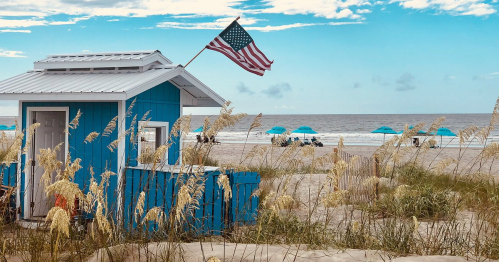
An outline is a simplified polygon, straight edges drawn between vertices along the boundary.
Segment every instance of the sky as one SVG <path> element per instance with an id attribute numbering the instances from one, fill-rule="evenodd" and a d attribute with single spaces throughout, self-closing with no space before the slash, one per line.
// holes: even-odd
<path id="1" fill-rule="evenodd" d="M 186 68 L 190 72 L 225 99 L 232 102 L 236 112 L 274 114 L 408 114 L 491 113 L 499 93 L 499 4 L 497 0 L 246 0 L 2 0 L 0 4 L 0 81 L 33 69 L 33 62 L 45 58 L 48 54 L 149 50 L 157 49 L 176 64 L 185 64 L 237 17 L 241 16 L 239 22 L 249 33 L 258 47 L 273 63 L 271 71 L 267 71 L 263 77 L 249 73 L 218 52 L 206 50 Z M 0 116 L 17 115 L 17 101 L 0 101 Z M 217 114 L 218 108 L 188 108 L 183 112 L 197 114 Z"/>

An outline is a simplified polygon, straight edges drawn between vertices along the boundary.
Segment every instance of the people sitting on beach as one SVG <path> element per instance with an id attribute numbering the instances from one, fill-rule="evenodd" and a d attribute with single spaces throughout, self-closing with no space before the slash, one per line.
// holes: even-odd
<path id="1" fill-rule="evenodd" d="M 288 137 L 287 142 L 288 145 L 291 145 L 292 141 L 291 137 Z"/>
<path id="2" fill-rule="evenodd" d="M 420 143 L 419 142 L 419 138 L 413 138 L 413 144 L 415 147 L 419 147 Z"/>
<path id="3" fill-rule="evenodd" d="M 220 144 L 220 142 L 216 140 L 214 135 L 210 136 L 209 142 L 216 144 Z"/>
<path id="4" fill-rule="evenodd" d="M 203 140 L 202 140 L 200 135 L 196 135 L 197 141 L 199 143 L 203 143 Z"/>
<path id="5" fill-rule="evenodd" d="M 272 145 L 274 145 L 284 147 L 288 146 L 289 144 L 287 140 L 284 140 L 284 138 L 278 138 L 272 137 L 271 140 Z"/>
<path id="6" fill-rule="evenodd" d="M 323 143 L 318 140 L 314 135 L 313 138 L 310 140 L 312 141 L 312 145 L 319 147 L 323 147 Z"/>
<path id="7" fill-rule="evenodd" d="M 432 139 L 428 141 L 428 142 L 430 146 L 430 148 L 439 148 L 439 147 L 436 141 Z"/>
<path id="8" fill-rule="evenodd" d="M 299 143 L 300 146 L 304 146 L 305 144 L 304 143 L 300 141 L 299 137 L 295 137 L 294 140 L 295 143 Z"/>
<path id="9" fill-rule="evenodd" d="M 306 138 L 304 140 L 304 145 L 310 145 L 311 144 L 309 140 Z"/>

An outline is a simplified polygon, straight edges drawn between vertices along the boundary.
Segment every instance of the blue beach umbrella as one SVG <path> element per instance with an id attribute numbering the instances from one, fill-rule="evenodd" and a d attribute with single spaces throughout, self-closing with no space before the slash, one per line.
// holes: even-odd
<path id="1" fill-rule="evenodd" d="M 7 129 L 9 130 L 16 130 L 16 125 L 12 125 L 12 126 Z"/>
<path id="2" fill-rule="evenodd" d="M 371 132 L 372 133 L 380 133 L 384 134 L 383 144 L 385 142 L 385 138 L 386 134 L 396 134 L 398 133 L 391 128 L 386 126 L 383 126 Z"/>
<path id="3" fill-rule="evenodd" d="M 281 134 L 287 131 L 286 130 L 284 127 L 278 126 L 274 126 L 273 128 L 265 132 L 268 134 Z"/>
<path id="4" fill-rule="evenodd" d="M 443 137 L 444 136 L 457 137 L 455 136 L 458 136 L 449 129 L 444 127 L 438 129 L 436 134 L 437 136 L 441 136 L 441 145 L 442 147 Z M 433 132 L 429 134 L 431 134 L 431 135 L 435 135 L 434 134 Z"/>
<path id="5" fill-rule="evenodd" d="M 9 130 L 9 127 L 5 125 L 0 125 L 0 130 Z"/>
<path id="6" fill-rule="evenodd" d="M 195 133 L 199 132 L 202 132 L 203 131 L 203 127 L 205 126 L 202 126 L 198 128 L 192 131 L 193 132 L 197 132 Z M 210 126 L 206 127 L 209 128 L 210 128 Z"/>
<path id="7" fill-rule="evenodd" d="M 317 134 L 317 132 L 313 130 L 313 129 L 308 126 L 300 126 L 299 128 L 291 132 L 294 133 L 302 133 L 304 134 L 304 138 L 305 138 L 305 134 Z"/>
<path id="8" fill-rule="evenodd" d="M 427 133 L 425 131 L 419 130 L 417 133 L 417 135 L 426 135 Z M 409 130 L 411 130 L 415 127 L 413 126 L 411 126 L 410 125 Z M 403 130 L 399 132 L 397 133 L 400 134 L 401 134 L 405 131 Z"/>

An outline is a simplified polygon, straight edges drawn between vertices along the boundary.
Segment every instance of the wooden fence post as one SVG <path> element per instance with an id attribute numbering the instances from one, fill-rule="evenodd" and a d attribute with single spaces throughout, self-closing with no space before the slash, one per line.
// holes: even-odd
<path id="1" fill-rule="evenodd" d="M 373 176 L 376 176 L 379 180 L 380 176 L 380 167 L 379 156 L 376 154 L 374 154 L 374 172 Z M 377 201 L 379 198 L 379 182 L 376 182 L 375 189 L 375 197 Z"/>
<path id="2" fill-rule="evenodd" d="M 335 155 L 334 159 L 333 160 L 334 165 L 336 165 L 338 161 L 339 157 L 339 152 L 338 148 L 334 148 L 333 151 Z M 335 190 L 333 191 L 338 191 L 339 189 L 339 181 L 340 183 L 338 176 L 336 179 L 336 184 L 333 189 Z M 334 166 L 333 167 L 334 169 Z"/>

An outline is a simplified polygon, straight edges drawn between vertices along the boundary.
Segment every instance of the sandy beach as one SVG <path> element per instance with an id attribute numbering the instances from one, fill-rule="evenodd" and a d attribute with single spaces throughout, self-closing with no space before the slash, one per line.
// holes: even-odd
<path id="1" fill-rule="evenodd" d="M 483 148 L 471 147 L 462 149 L 454 147 L 431 149 L 425 154 L 421 153 L 417 147 L 409 147 L 402 160 L 410 161 L 414 161 L 415 156 L 418 155 L 418 162 L 422 163 L 424 167 L 432 167 L 441 161 L 445 159 L 451 158 L 459 161 L 458 172 L 456 173 L 463 174 L 480 171 L 494 175 L 499 174 L 499 163 L 495 162 L 491 160 L 485 161 L 480 166 L 477 160 Z M 242 162 L 245 165 L 259 164 L 262 159 L 257 157 L 251 159 L 245 158 L 254 147 L 265 148 L 273 153 L 267 155 L 278 156 L 286 149 L 282 147 L 271 146 L 270 144 L 250 144 L 222 143 L 214 146 L 210 155 L 211 158 L 217 160 L 219 164 L 231 164 L 236 165 Z M 363 146 L 355 145 L 353 146 L 345 146 L 344 152 L 354 155 L 368 158 L 372 158 L 378 148 L 375 146 Z M 332 152 L 337 146 L 327 145 L 323 147 L 314 147 L 316 158 Z M 454 171 L 456 164 L 451 164 L 445 170 L 449 172 Z"/>

